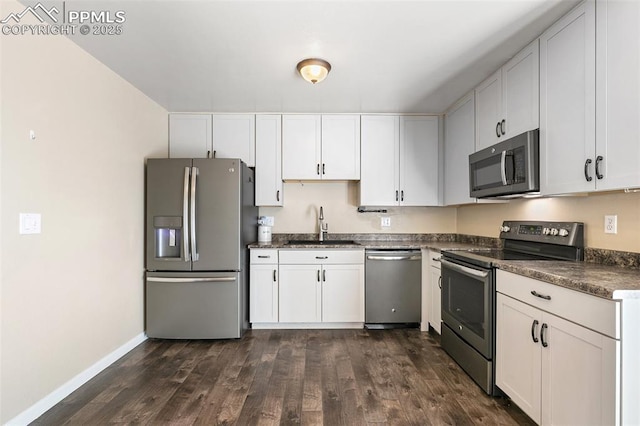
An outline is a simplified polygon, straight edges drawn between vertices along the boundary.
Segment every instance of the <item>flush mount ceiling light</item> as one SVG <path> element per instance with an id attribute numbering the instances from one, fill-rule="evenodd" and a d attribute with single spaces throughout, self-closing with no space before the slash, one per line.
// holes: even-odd
<path id="1" fill-rule="evenodd" d="M 322 59 L 314 58 L 310 58 L 300 61 L 297 65 L 297 69 L 301 76 L 307 81 L 313 84 L 323 81 L 326 77 L 331 69 L 331 65 L 326 61 Z"/>

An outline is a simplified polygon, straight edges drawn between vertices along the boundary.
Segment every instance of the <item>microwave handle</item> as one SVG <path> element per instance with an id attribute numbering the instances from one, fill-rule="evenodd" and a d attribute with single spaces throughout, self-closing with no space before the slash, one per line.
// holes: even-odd
<path id="1" fill-rule="evenodd" d="M 507 185 L 508 185 L 506 173 L 506 161 L 507 151 L 503 150 L 501 154 L 501 174 L 502 184 L 506 186 Z"/>

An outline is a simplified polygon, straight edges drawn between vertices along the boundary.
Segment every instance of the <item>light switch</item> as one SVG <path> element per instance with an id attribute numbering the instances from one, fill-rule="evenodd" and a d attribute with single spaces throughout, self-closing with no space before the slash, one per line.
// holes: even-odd
<path id="1" fill-rule="evenodd" d="M 390 227 L 391 225 L 391 218 L 389 217 L 381 217 L 381 227 Z"/>
<path id="2" fill-rule="evenodd" d="M 20 213 L 19 218 L 20 224 L 20 228 L 19 230 L 20 234 L 41 234 L 41 214 L 35 213 Z"/>

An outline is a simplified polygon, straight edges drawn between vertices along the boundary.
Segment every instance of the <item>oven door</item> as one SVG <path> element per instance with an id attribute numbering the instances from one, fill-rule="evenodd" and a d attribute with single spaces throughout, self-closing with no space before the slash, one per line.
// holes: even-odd
<path id="1" fill-rule="evenodd" d="M 475 268 L 452 262 L 441 258 L 442 292 L 441 296 L 442 310 L 442 319 L 445 324 L 487 359 L 492 360 L 493 334 L 494 289 L 493 270 L 479 267 Z"/>

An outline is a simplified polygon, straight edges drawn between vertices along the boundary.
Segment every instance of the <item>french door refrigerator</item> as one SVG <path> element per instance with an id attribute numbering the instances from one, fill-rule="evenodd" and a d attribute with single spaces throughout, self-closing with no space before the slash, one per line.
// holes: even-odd
<path id="1" fill-rule="evenodd" d="M 248 326 L 248 244 L 256 240 L 257 209 L 254 202 L 254 173 L 240 159 L 148 159 L 146 169 L 146 226 L 145 329 L 148 336 L 154 338 L 185 339 L 207 339 L 240 338 Z"/>

